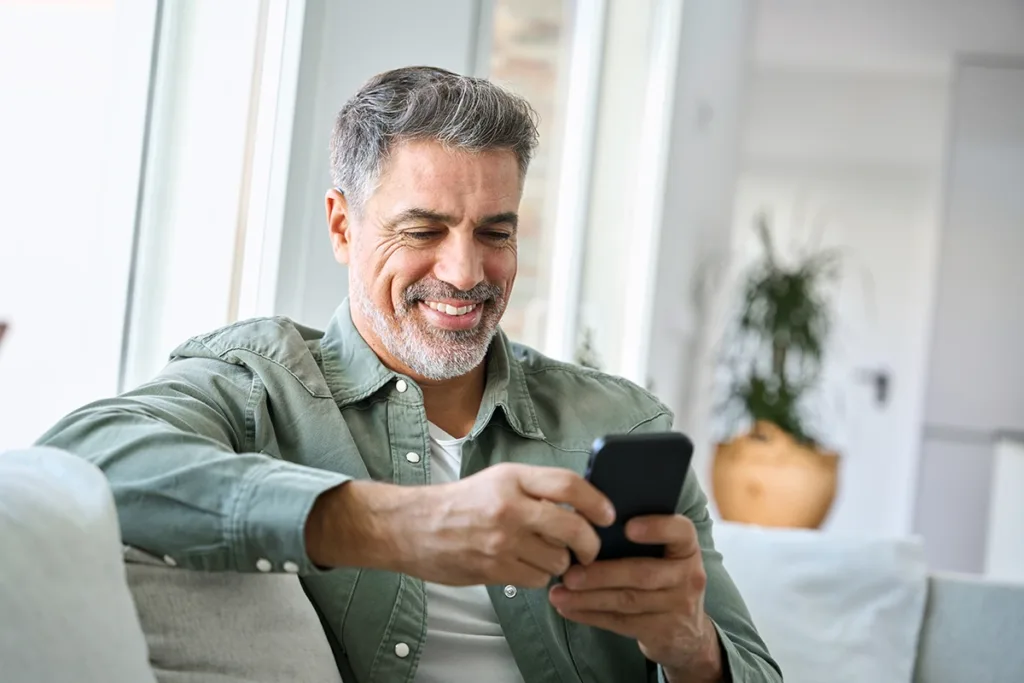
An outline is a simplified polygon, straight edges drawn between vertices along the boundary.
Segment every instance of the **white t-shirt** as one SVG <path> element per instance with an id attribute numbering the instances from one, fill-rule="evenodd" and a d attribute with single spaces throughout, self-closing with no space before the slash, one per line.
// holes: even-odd
<path id="1" fill-rule="evenodd" d="M 426 582 L 428 632 L 415 679 L 417 683 L 476 683 L 481 680 L 496 683 L 524 683 L 503 633 L 496 613 L 484 586 L 454 587 Z M 429 427 L 431 450 L 429 465 L 431 481 L 436 484 L 457 481 L 460 477 L 463 439 L 456 439 L 431 423 Z"/>

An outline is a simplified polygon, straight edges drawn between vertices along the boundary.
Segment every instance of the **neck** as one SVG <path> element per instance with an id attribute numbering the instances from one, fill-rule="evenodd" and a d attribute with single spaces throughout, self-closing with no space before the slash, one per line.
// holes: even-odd
<path id="1" fill-rule="evenodd" d="M 420 382 L 424 400 L 424 405 L 428 420 L 456 438 L 462 438 L 470 432 L 476 420 L 482 399 L 486 380 L 485 364 L 483 362 L 466 375 L 439 382 Z"/>

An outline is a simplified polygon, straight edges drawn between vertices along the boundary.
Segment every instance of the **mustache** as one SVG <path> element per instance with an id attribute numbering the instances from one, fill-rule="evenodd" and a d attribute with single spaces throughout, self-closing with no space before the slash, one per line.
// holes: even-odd
<path id="1" fill-rule="evenodd" d="M 489 283 L 481 282 L 469 290 L 461 290 L 448 283 L 435 279 L 423 279 L 409 286 L 405 292 L 405 303 L 411 305 L 424 300 L 448 299 L 475 302 L 483 302 L 491 300 L 501 301 L 504 293 L 499 286 Z"/>

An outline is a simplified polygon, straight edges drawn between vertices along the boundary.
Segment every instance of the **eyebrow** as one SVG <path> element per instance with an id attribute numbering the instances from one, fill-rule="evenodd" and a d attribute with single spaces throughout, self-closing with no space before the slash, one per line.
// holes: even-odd
<path id="1" fill-rule="evenodd" d="M 390 231 L 405 223 L 416 221 L 426 221 L 448 225 L 457 223 L 458 219 L 452 215 L 421 208 L 411 208 L 401 212 L 387 221 L 384 227 Z M 518 226 L 518 215 L 514 212 L 503 212 L 484 217 L 477 223 L 476 227 L 484 227 L 502 224 L 510 224 L 514 231 Z"/>

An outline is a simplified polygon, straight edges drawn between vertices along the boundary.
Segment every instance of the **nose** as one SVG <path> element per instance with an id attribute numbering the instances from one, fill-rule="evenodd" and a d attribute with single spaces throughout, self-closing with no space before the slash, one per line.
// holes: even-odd
<path id="1" fill-rule="evenodd" d="M 435 277 L 463 291 L 469 290 L 484 280 L 484 259 L 483 248 L 472 234 L 466 235 L 454 230 L 448 234 L 440 248 L 434 270 Z"/>

